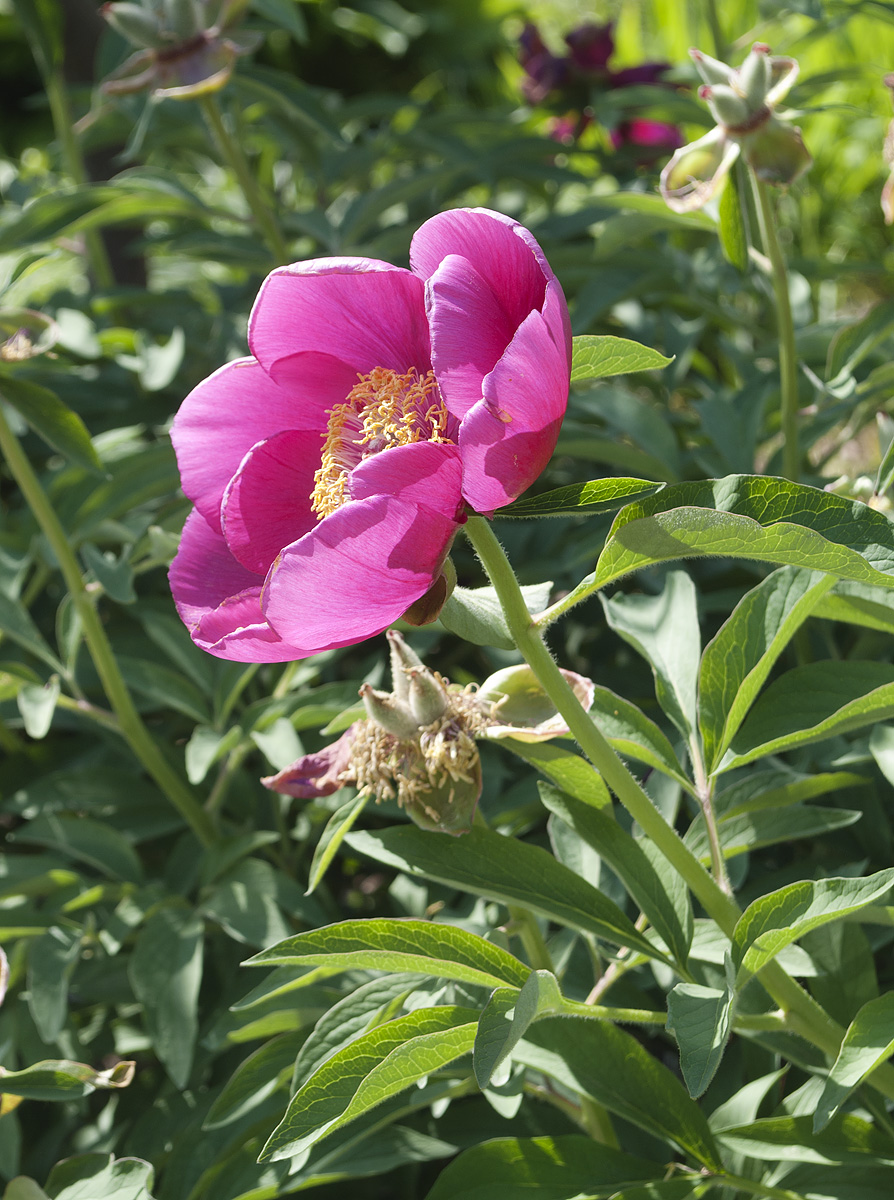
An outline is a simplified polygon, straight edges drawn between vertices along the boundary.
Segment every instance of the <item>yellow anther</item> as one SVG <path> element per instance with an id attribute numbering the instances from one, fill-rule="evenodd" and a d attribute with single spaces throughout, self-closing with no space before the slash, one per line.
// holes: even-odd
<path id="1" fill-rule="evenodd" d="M 424 441 L 443 443 L 452 440 L 447 436 L 449 415 L 441 399 L 433 371 L 422 378 L 414 368 L 402 375 L 391 369 L 376 367 L 368 375 L 362 375 L 343 403 L 334 406 L 330 413 L 327 432 L 322 451 L 320 468 L 316 471 L 311 499 L 313 511 L 323 518 L 336 510 L 347 501 L 347 478 L 350 470 L 365 458 L 388 448 Z"/>

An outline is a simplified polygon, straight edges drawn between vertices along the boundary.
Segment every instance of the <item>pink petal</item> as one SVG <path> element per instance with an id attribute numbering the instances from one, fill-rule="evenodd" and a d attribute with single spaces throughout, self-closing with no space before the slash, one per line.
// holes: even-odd
<path id="1" fill-rule="evenodd" d="M 365 722 L 354 722 L 339 739 L 314 754 L 305 755 L 283 770 L 272 776 L 262 778 L 261 783 L 270 790 L 296 798 L 307 799 L 330 795 L 344 785 L 347 779 L 341 777 L 349 770 L 351 763 L 351 748 L 356 734 Z"/>
<path id="2" fill-rule="evenodd" d="M 546 284 L 554 275 L 536 239 L 521 225 L 502 214 L 483 209 L 459 209 L 439 214 L 422 225 L 413 238 L 410 253 L 411 270 L 426 279 L 434 275 L 441 263 L 450 255 L 458 255 L 472 262 L 503 307 L 511 327 L 516 329 L 532 309 L 540 309 L 543 303 Z"/>
<path id="3" fill-rule="evenodd" d="M 355 373 L 366 373 L 378 366 L 403 372 L 414 366 L 424 375 L 430 368 L 430 342 L 424 307 L 423 283 L 407 270 L 366 259 L 321 259 L 278 269 L 265 279 L 256 301 L 249 322 L 249 347 L 273 378 L 281 380 L 282 361 L 300 352 L 315 351 L 336 356 Z"/>
<path id="4" fill-rule="evenodd" d="M 326 429 L 326 409 L 341 401 L 356 381 L 356 374 L 336 359 L 320 355 L 306 355 L 291 363 L 284 388 L 273 382 L 254 359 L 246 358 L 228 363 L 198 385 L 184 400 L 176 416 L 171 431 L 184 491 L 214 529 L 220 531 L 220 507 L 225 489 L 248 451 L 259 441 L 288 429 Z"/>
<path id="5" fill-rule="evenodd" d="M 318 518 L 311 508 L 311 496 L 314 486 L 314 474 L 320 463 L 322 436 L 319 432 L 289 430 L 260 442 L 249 451 L 227 488 L 221 508 L 223 532 L 231 553 L 247 569 L 265 575 L 279 552 L 314 527 Z"/>
<path id="6" fill-rule="evenodd" d="M 311 648 L 310 652 L 351 644 L 383 631 L 429 588 L 440 571 L 457 524 L 428 506 L 388 496 L 378 496 L 350 502 L 320 522 L 316 528 L 285 550 L 268 575 L 263 598 L 264 610 L 272 626 L 285 638 Z"/>
<path id="7" fill-rule="evenodd" d="M 177 610 L 197 645 L 218 657 L 247 662 L 272 662 L 291 661 L 305 656 L 306 652 L 285 643 L 270 627 L 261 611 L 260 598 L 262 579 L 242 566 L 232 557 L 222 536 L 211 527 L 195 509 L 186 520 L 179 550 L 170 568 L 169 579 Z"/>
<path id="8" fill-rule="evenodd" d="M 537 478 L 553 453 L 567 403 L 569 380 L 566 346 L 555 343 L 545 318 L 538 312 L 532 312 L 491 374 L 484 381 L 484 399 L 471 410 L 460 426 L 459 443 L 464 469 L 463 494 L 476 511 L 488 514 L 513 500 Z"/>
<path id="9" fill-rule="evenodd" d="M 426 284 L 426 299 L 432 338 L 432 362 L 447 409 L 460 418 L 481 399 L 483 378 L 491 371 L 511 340 L 516 329 L 502 301 L 469 259 L 451 253 L 441 262 Z"/>
<path id="10" fill-rule="evenodd" d="M 351 473 L 349 484 L 352 499 L 359 500 L 379 495 L 387 495 L 421 504 L 456 522 L 463 502 L 462 491 L 462 466 L 458 448 L 451 444 L 421 442 L 390 449 L 371 456 L 358 465 Z"/>

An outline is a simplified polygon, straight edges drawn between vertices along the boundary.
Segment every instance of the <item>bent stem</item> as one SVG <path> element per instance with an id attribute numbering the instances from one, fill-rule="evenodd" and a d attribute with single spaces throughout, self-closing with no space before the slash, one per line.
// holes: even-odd
<path id="1" fill-rule="evenodd" d="M 219 152 L 236 177 L 243 195 L 258 228 L 265 240 L 277 265 L 289 262 L 288 248 L 273 213 L 269 207 L 237 138 L 231 136 L 225 125 L 216 92 L 199 98 L 199 102 Z"/>
<path id="2" fill-rule="evenodd" d="M 695 897 L 730 940 L 742 912 L 731 895 L 727 895 L 683 842 L 625 766 L 579 702 L 543 642 L 541 634 L 528 611 L 515 574 L 487 519 L 476 516 L 469 518 L 464 529 L 500 601 L 509 631 L 517 646 L 582 749 L 622 804 L 682 877 Z M 838 1053 L 845 1030 L 773 960 L 760 972 L 760 981 L 786 1016 L 787 1027 L 833 1057 Z M 869 1082 L 886 1096 L 894 1099 L 894 1068 L 886 1064 L 870 1075 Z"/>
<path id="3" fill-rule="evenodd" d="M 794 327 L 790 301 L 788 276 L 784 256 L 777 236 L 775 216 L 766 185 L 759 180 L 753 170 L 749 170 L 754 193 L 759 228 L 765 252 L 769 260 L 776 308 L 780 362 L 781 421 L 783 436 L 783 460 L 785 476 L 795 482 L 799 482 L 801 463 L 798 421 L 798 377 Z"/>
<path id="4" fill-rule="evenodd" d="M 84 637 L 103 687 L 117 721 L 118 731 L 124 736 L 138 760 L 187 823 L 204 846 L 212 845 L 216 839 L 213 823 L 189 789 L 166 760 L 142 721 L 122 676 L 99 616 L 84 583 L 79 565 L 63 528 L 25 453 L 0 408 L 0 447 L 12 474 L 55 556 L 83 627 Z"/>

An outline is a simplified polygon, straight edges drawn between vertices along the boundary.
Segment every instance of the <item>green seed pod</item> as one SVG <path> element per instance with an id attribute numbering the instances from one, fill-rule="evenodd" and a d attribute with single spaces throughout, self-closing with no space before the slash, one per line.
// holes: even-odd
<path id="1" fill-rule="evenodd" d="M 433 674 L 424 668 L 409 670 L 409 707 L 418 726 L 427 726 L 440 719 L 448 708 L 448 696 L 443 686 Z"/>
<path id="2" fill-rule="evenodd" d="M 721 84 L 729 85 L 734 73 L 732 69 L 722 62 L 705 54 L 696 48 L 690 48 L 689 53 L 698 72 L 706 84 L 710 85 Z"/>
<path id="3" fill-rule="evenodd" d="M 407 703 L 394 695 L 380 691 L 367 684 L 363 684 L 360 689 L 360 694 L 370 720 L 398 739 L 408 741 L 416 739 L 419 732 L 419 726 Z"/>
<path id="4" fill-rule="evenodd" d="M 395 630 L 389 630 L 386 634 L 389 644 L 393 691 L 395 696 L 402 700 L 407 700 L 409 695 L 409 674 L 411 670 L 426 669 L 420 657 L 407 645 L 400 633 Z"/>
<path id="5" fill-rule="evenodd" d="M 752 114 L 745 99 L 728 86 L 721 85 L 700 88 L 699 96 L 707 102 L 712 114 L 719 125 L 733 129 L 747 124 Z"/>
<path id="6" fill-rule="evenodd" d="M 737 88 L 745 98 L 748 105 L 753 113 L 764 106 L 771 79 L 771 74 L 768 47 L 761 43 L 756 43 L 738 71 Z"/>

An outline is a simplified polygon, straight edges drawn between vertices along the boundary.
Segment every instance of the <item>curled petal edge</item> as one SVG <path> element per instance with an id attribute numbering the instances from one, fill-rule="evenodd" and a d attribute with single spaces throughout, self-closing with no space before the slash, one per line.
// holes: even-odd
<path id="1" fill-rule="evenodd" d="M 738 142 L 729 139 L 719 126 L 702 137 L 677 151 L 663 169 L 660 180 L 661 196 L 673 212 L 684 213 L 701 208 L 715 194 L 739 155 L 740 149 Z"/>

